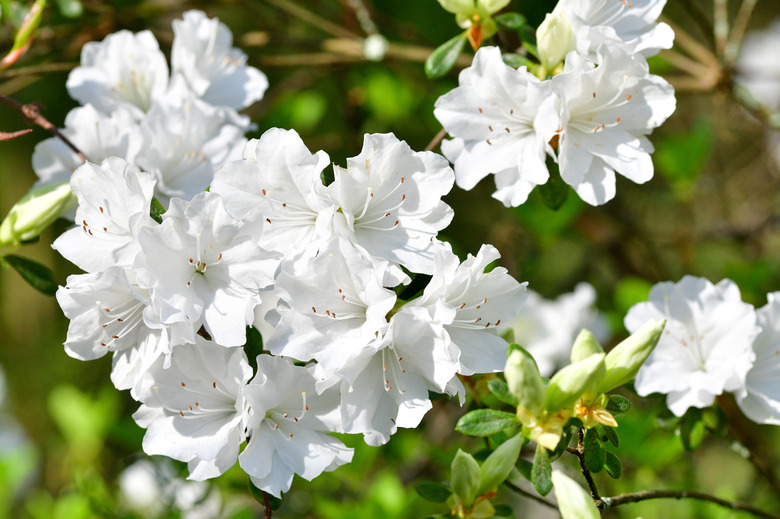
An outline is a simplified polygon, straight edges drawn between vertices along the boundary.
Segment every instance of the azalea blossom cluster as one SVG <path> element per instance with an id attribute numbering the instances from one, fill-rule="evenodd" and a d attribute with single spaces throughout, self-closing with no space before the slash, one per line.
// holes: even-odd
<path id="1" fill-rule="evenodd" d="M 616 191 L 616 172 L 637 183 L 647 182 L 653 176 L 652 145 L 647 136 L 673 113 L 676 104 L 673 89 L 663 78 L 649 73 L 646 58 L 671 47 L 674 34 L 670 27 L 656 22 L 666 0 L 638 0 L 632 3 L 615 0 L 561 0 L 537 31 L 538 52 L 542 65 L 533 73 L 526 67 L 513 68 L 505 63 L 498 47 L 484 47 L 478 50 L 471 66 L 460 73 L 459 86 L 437 100 L 434 113 L 452 139 L 442 142 L 442 152 L 453 163 L 458 185 L 467 191 L 489 174 L 493 173 L 497 189 L 493 196 L 509 207 L 523 204 L 534 187 L 546 183 L 550 179 L 549 162 L 557 163 L 561 178 L 588 204 L 601 205 L 612 199 Z"/>
<path id="2" fill-rule="evenodd" d="M 239 157 L 246 140 L 243 135 L 252 127 L 248 117 L 237 112 L 261 99 L 268 85 L 266 75 L 246 63 L 246 54 L 232 46 L 232 34 L 225 25 L 200 11 L 192 10 L 173 22 L 174 35 L 170 67 L 153 34 L 148 30 L 133 34 L 125 30 L 110 34 L 102 42 L 89 42 L 82 48 L 81 63 L 70 74 L 66 85 L 70 95 L 83 105 L 68 112 L 62 132 L 91 162 L 98 163 L 109 157 L 118 157 L 155 176 L 155 196 L 166 206 L 171 197 L 189 199 L 209 186 L 215 171 L 224 164 Z M 53 137 L 37 144 L 31 164 L 40 179 L 34 188 L 67 184 L 73 172 L 84 161 L 60 139 Z"/>
<path id="3" fill-rule="evenodd" d="M 179 154 L 178 177 L 196 193 L 169 191 L 170 179 L 144 161 L 115 156 L 77 167 L 68 181 L 77 202 L 74 227 L 59 237 L 52 246 L 86 273 L 69 277 L 56 296 L 70 323 L 65 349 L 70 356 L 87 361 L 113 353 L 112 382 L 142 404 L 133 417 L 146 430 L 143 450 L 189 463 L 190 479 L 201 480 L 221 475 L 237 461 L 258 488 L 277 496 L 290 488 L 294 473 L 309 479 L 351 461 L 352 451 L 329 432 L 362 434 L 370 445 L 384 444 L 399 427 L 416 427 L 430 407 L 429 390 L 463 398 L 465 390 L 457 375 L 502 371 L 509 344 L 496 333 L 501 325 L 515 317 L 526 299 L 526 288 L 500 267 L 485 271 L 500 255 L 490 244 L 463 262 L 436 235 L 451 222 L 453 211 L 442 199 L 454 185 L 454 173 L 444 158 L 431 152 L 417 152 L 391 134 L 365 135 L 363 150 L 343 167 L 333 166 L 333 182 L 322 182 L 330 160 L 323 150 L 312 154 L 294 130 L 271 129 L 243 146 L 241 157 L 198 177 L 210 190 L 190 177 L 193 165 L 188 154 Z M 140 78 L 134 47 L 113 47 L 115 37 L 135 41 L 141 36 L 121 33 L 85 51 L 82 66 L 73 72 L 68 86 L 88 84 L 108 68 L 119 78 Z M 123 110 L 115 88 L 89 88 L 91 106 Z M 245 351 L 249 325 L 261 330 L 265 352 L 250 360 Z M 409 301 L 398 299 L 414 276 L 429 276 L 426 288 Z M 212 81 L 228 92 L 245 88 L 246 72 Z M 209 65 L 213 60 L 196 53 L 173 68 L 189 70 L 181 63 Z M 224 137 L 223 127 L 199 128 L 206 140 Z M 143 152 L 174 154 L 161 138 Z M 203 53 L 214 49 L 222 26 L 211 24 L 212 44 L 199 47 Z M 167 211 L 153 219 L 156 197 L 166 196 Z M 185 30 L 190 12 L 176 32 L 197 40 L 198 31 Z M 156 104 L 143 116 L 140 104 L 124 113 L 148 119 Z M 133 99 L 154 99 L 153 88 Z M 180 117 L 195 109 L 180 106 Z"/>
<path id="4" fill-rule="evenodd" d="M 739 289 L 733 281 L 725 279 L 715 285 L 703 278 L 685 276 L 678 283 L 662 282 L 652 288 L 647 302 L 637 303 L 626 315 L 625 324 L 628 331 L 634 331 L 648 319 L 667 318 L 667 325 L 657 346 L 638 373 L 635 382 L 636 391 L 641 396 L 657 393 L 667 394 L 667 405 L 675 415 L 682 416 L 690 407 L 703 408 L 713 404 L 717 395 L 731 391 L 744 414 L 756 422 L 780 425 L 780 292 L 769 293 L 767 305 L 757 310 L 751 305 L 742 301 Z"/>

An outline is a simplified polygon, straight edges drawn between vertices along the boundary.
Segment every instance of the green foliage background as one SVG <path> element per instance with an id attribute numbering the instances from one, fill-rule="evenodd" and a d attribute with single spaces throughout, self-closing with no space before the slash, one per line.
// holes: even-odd
<path id="1" fill-rule="evenodd" d="M 709 92 L 678 92 L 676 113 L 654 135 L 656 176 L 642 187 L 619 178 L 616 199 L 600 208 L 587 207 L 572 192 L 559 212 L 550 211 L 536 194 L 520 208 L 508 209 L 490 197 L 493 187 L 490 177 L 468 193 L 456 187 L 446 200 L 455 210 L 455 220 L 442 234 L 462 257 L 487 242 L 498 247 L 511 274 L 551 298 L 586 280 L 597 288 L 599 307 L 611 317 L 616 339 L 623 338 L 622 317 L 633 303 L 646 298 L 650 284 L 688 274 L 737 281 L 745 300 L 762 307 L 767 292 L 780 289 L 780 180 L 777 163 L 768 152 L 764 127 L 732 99 L 727 82 Z M 334 36 L 278 7 L 282 4 L 298 4 L 339 26 L 360 35 L 360 27 L 346 0 L 189 2 L 72 0 L 49 3 L 38 37 L 26 56 L 0 80 L 0 93 L 44 105 L 43 113 L 58 126 L 75 103 L 65 91 L 66 70 L 32 73 L 26 68 L 44 64 L 76 64 L 82 44 L 121 29 L 153 31 L 167 54 L 172 40 L 171 21 L 187 9 L 200 8 L 230 26 L 236 42 L 269 77 L 270 87 L 264 99 L 246 111 L 259 126 L 254 138 L 270 127 L 295 128 L 311 150 L 324 149 L 337 165 L 359 152 L 365 132 L 392 132 L 421 151 L 441 128 L 431 112 L 436 98 L 457 85 L 457 70 L 440 80 L 427 80 L 421 62 L 430 51 L 460 31 L 434 0 L 375 0 L 365 2 L 382 34 L 394 43 L 424 48 L 415 60 L 390 58 L 380 63 L 324 58 L 323 41 Z M 53 298 L 34 292 L 15 272 L 0 269 L 0 360 L 9 384 L 4 410 L 17 418 L 30 440 L 24 447 L 0 453 L 0 516 L 44 518 L 131 517 L 117 500 L 116 474 L 138 458 L 143 432 L 129 417 L 137 404 L 109 384 L 110 359 L 85 363 L 67 357 L 62 348 L 68 324 Z M 486 446 L 454 432 L 454 423 L 467 410 L 441 398 L 417 430 L 401 430 L 384 448 L 369 448 L 353 437 L 345 440 L 357 448 L 353 463 L 308 483 L 298 478 L 275 516 L 336 518 L 419 517 L 443 511 L 441 506 L 425 502 L 412 490 L 415 481 L 444 481 L 457 448 L 475 453 Z M 599 473 L 597 481 L 604 495 L 654 488 L 702 489 L 725 499 L 739 499 L 770 510 L 780 510 L 780 499 L 746 459 L 731 447 L 730 437 L 708 433 L 697 450 L 687 452 L 673 430 L 656 427 L 662 399 L 639 399 L 628 393 L 635 405 L 620 421 L 621 446 L 614 450 L 624 462 L 624 476 L 618 481 Z M 31 135 L 0 144 L 0 209 L 4 214 L 36 181 L 29 162 L 35 144 L 49 135 L 37 128 Z M 777 427 L 757 426 L 743 418 L 729 397 L 721 400 L 732 434 L 761 455 L 759 462 L 772 471 L 780 457 Z M 698 517 L 716 518 L 737 517 L 735 513 L 693 501 L 651 501 L 610 510 L 605 516 L 635 518 Z M 50 266 L 61 285 L 76 269 L 59 258 L 49 245 L 68 225 L 60 221 L 20 253 Z M 238 469 L 216 482 L 234 517 L 256 517 L 260 509 L 246 491 L 246 478 Z M 707 44 L 685 2 L 710 13 L 710 1 L 686 0 L 668 4 L 664 14 Z M 510 5 L 536 27 L 554 1 L 514 0 Z M 506 492 L 498 501 L 512 504 L 518 516 L 555 517 L 530 501 Z M 780 15 L 780 3 L 760 1 L 752 23 L 758 29 Z M 18 114 L 0 105 L 0 131 L 15 131 L 25 126 Z M 485 377 L 468 381 L 476 400 L 488 398 Z M 660 74 L 676 74 L 671 65 L 656 57 L 650 65 Z M 0 31 L 0 48 L 11 47 L 13 32 L 6 23 Z M 515 34 L 500 33 L 497 40 L 508 48 L 519 43 Z"/>

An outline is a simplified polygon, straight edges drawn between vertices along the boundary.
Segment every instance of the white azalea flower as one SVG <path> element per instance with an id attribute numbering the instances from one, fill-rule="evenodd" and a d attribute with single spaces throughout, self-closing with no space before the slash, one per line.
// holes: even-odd
<path id="1" fill-rule="evenodd" d="M 726 279 L 715 285 L 703 278 L 687 276 L 677 283 L 666 282 L 658 283 L 651 289 L 648 302 L 638 303 L 631 308 L 625 318 L 625 327 L 632 333 L 650 319 L 667 319 L 666 327 L 656 347 L 639 371 L 635 380 L 636 391 L 641 396 L 657 393 L 667 393 L 667 406 L 676 416 L 682 416 L 689 407 L 707 407 L 724 391 L 744 392 L 747 374 L 753 365 L 756 356 L 752 348 L 752 343 L 759 330 L 756 324 L 756 313 L 752 306 L 742 302 L 738 287 L 731 281 Z"/>
<path id="2" fill-rule="evenodd" d="M 134 34 L 128 31 L 120 31 L 109 35 L 101 42 L 87 42 L 82 49 L 80 66 L 71 71 L 66 85 L 71 96 L 85 105 L 90 103 L 103 113 L 110 114 L 118 107 L 127 107 L 139 120 L 150 109 L 154 101 L 161 98 L 166 92 L 168 85 L 168 66 L 164 55 L 160 50 L 156 39 L 150 31 L 144 31 Z"/>
<path id="3" fill-rule="evenodd" d="M 665 121 L 675 108 L 675 100 L 672 87 L 659 76 L 650 75 L 645 59 L 614 46 L 604 45 L 599 48 L 599 66 L 573 52 L 567 55 L 564 72 L 552 78 L 553 88 L 561 100 L 561 134 L 558 150 L 561 178 L 574 188 L 582 199 L 593 206 L 603 204 L 615 197 L 615 171 L 636 183 L 644 183 L 653 177 L 653 166 L 650 154 L 654 148 L 646 135 Z"/>
<path id="4" fill-rule="evenodd" d="M 745 37 L 740 49 L 739 56 L 735 65 L 736 73 L 735 80 L 746 89 L 757 100 L 772 111 L 780 111 L 780 56 L 777 51 L 780 44 L 780 20 L 775 20 L 766 30 L 749 32 Z"/>
<path id="5" fill-rule="evenodd" d="M 198 337 L 195 344 L 178 347 L 172 354 L 170 367 L 164 368 L 162 358 L 153 364 L 142 381 L 138 393 L 142 405 L 133 417 L 140 426 L 147 429 L 143 442 L 143 451 L 150 455 L 163 455 L 189 463 L 190 479 L 199 481 L 220 475 L 236 463 L 241 443 L 245 440 L 245 407 L 243 388 L 253 374 L 242 348 L 226 348 Z"/>
<path id="6" fill-rule="evenodd" d="M 250 441 L 239 457 L 240 466 L 248 474 L 256 487 L 277 497 L 289 490 L 294 473 L 310 481 L 325 471 L 331 471 L 351 461 L 354 451 L 326 433 L 343 431 L 339 411 L 339 393 L 335 387 L 317 395 L 314 378 L 306 368 L 294 366 L 290 359 L 261 355 L 257 357 L 258 373 L 243 390 L 249 413 L 246 422 Z"/>
<path id="7" fill-rule="evenodd" d="M 76 214 L 76 222 L 79 227 L 67 230 L 51 245 L 67 259 L 87 272 L 97 272 L 115 265 L 128 266 L 132 264 L 140 249 L 136 239 L 141 228 L 155 224 L 149 214 L 155 179 L 119 157 L 111 157 L 98 164 L 87 163 L 78 168 L 71 177 L 70 185 L 79 202 Z"/>
<path id="8" fill-rule="evenodd" d="M 138 272 L 139 284 L 150 291 L 153 305 L 164 323 L 186 322 L 195 332 L 203 325 L 216 342 L 224 346 L 239 346 L 245 343 L 245 326 L 254 320 L 254 306 L 260 303 L 260 290 L 271 284 L 278 262 L 276 255 L 259 248 L 248 236 L 240 234 L 240 223 L 226 212 L 221 198 L 216 193 L 200 193 L 190 203 L 174 198 L 160 225 L 141 229 L 139 241 L 144 254 L 135 265 Z"/>
<path id="9" fill-rule="evenodd" d="M 240 110 L 261 99 L 268 85 L 267 77 L 256 68 L 246 65 L 247 57 L 242 51 L 232 46 L 232 34 L 228 27 L 215 18 L 210 20 L 202 11 L 192 10 L 184 13 L 183 20 L 173 20 L 174 38 L 171 57 L 173 72 L 184 77 L 190 88 L 205 101 L 213 105 L 227 106 L 233 109 Z"/>
<path id="10" fill-rule="evenodd" d="M 366 134 L 360 155 L 347 159 L 347 169 L 334 166 L 335 180 L 327 190 L 340 208 L 338 226 L 341 233 L 367 253 L 367 257 L 375 257 L 401 265 L 411 271 L 430 274 L 433 270 L 433 256 L 440 245 L 434 239 L 438 232 L 449 224 L 453 215 L 452 209 L 440 199 L 451 190 L 454 180 L 454 173 L 444 158 L 431 152 L 414 152 L 404 141 L 400 141 L 392 134 Z"/>
<path id="11" fill-rule="evenodd" d="M 742 410 L 751 420 L 761 423 L 780 425 L 780 291 L 768 294 L 768 304 L 757 310 L 757 322 L 761 330 L 753 344 L 753 350 L 756 356 L 755 362 L 751 370 L 747 373 L 746 382 L 746 391 L 737 392 L 737 402 Z"/>
<path id="12" fill-rule="evenodd" d="M 218 193 L 226 200 L 230 213 L 236 217 L 255 226 L 260 243 L 264 248 L 280 252 L 288 259 L 308 251 L 306 257 L 312 257 L 320 245 L 332 235 L 332 220 L 337 207 L 327 197 L 321 178 L 322 172 L 329 162 L 328 156 L 322 150 L 312 155 L 295 131 L 274 128 L 265 132 L 260 138 L 249 141 L 244 148 L 242 160 L 227 164 L 216 173 L 210 191 Z"/>
<path id="13" fill-rule="evenodd" d="M 546 300 L 533 290 L 528 290 L 528 298 L 523 310 L 517 317 L 506 323 L 506 327 L 500 330 L 513 330 L 513 342 L 522 346 L 533 356 L 542 376 L 549 377 L 559 368 L 569 364 L 572 345 L 578 333 L 583 329 L 589 330 L 602 345 L 610 339 L 610 332 L 606 318 L 596 310 L 594 306 L 596 299 L 596 291 L 590 284 L 582 282 L 578 284 L 573 292 L 560 295 L 554 300 Z"/>
<path id="14" fill-rule="evenodd" d="M 460 73 L 459 86 L 437 100 L 434 114 L 453 139 L 442 143 L 442 152 L 454 165 L 456 180 L 460 188 L 470 190 L 489 173 L 494 173 L 497 191 L 492 195 L 507 206 L 517 206 L 525 202 L 530 192 L 535 186 L 546 182 L 550 175 L 545 164 L 547 145 L 559 127 L 556 101 L 548 81 L 541 82 L 523 67 L 515 69 L 505 64 L 497 47 L 485 47 L 478 50 L 471 66 Z"/>
<path id="15" fill-rule="evenodd" d="M 560 8 L 560 13 L 567 18 L 573 37 L 573 48 L 583 55 L 595 59 L 597 50 L 600 45 L 621 46 L 628 52 L 641 54 L 646 57 L 656 55 L 662 49 L 668 49 L 672 47 L 675 32 L 665 23 L 656 23 L 666 3 L 666 0 L 637 0 L 633 1 L 611 0 L 560 0 L 556 10 Z"/>
<path id="16" fill-rule="evenodd" d="M 143 141 L 138 124 L 130 111 L 124 108 L 118 107 L 109 114 L 100 113 L 92 104 L 72 109 L 65 118 L 65 128 L 60 130 L 89 160 L 97 164 L 112 156 L 120 157 L 130 163 L 134 163 L 136 157 L 143 145 Z M 53 137 L 40 142 L 35 148 L 32 158 L 33 169 L 40 179 L 36 185 L 40 185 L 69 180 L 72 174 L 83 162 L 60 138 Z"/>
<path id="17" fill-rule="evenodd" d="M 506 362 L 507 342 L 496 334 L 499 325 L 513 320 L 526 301 L 526 283 L 519 283 L 502 267 L 495 267 L 491 272 L 485 272 L 485 267 L 501 256 L 492 245 L 483 245 L 475 258 L 471 254 L 463 263 L 448 249 L 443 250 L 436 256 L 436 267 L 432 278 L 421 298 L 410 303 L 427 309 L 432 319 L 442 323 L 448 338 L 450 353 L 458 367 L 457 372 L 464 375 L 502 371 Z"/>
<path id="18" fill-rule="evenodd" d="M 247 126 L 246 121 L 241 122 L 232 110 L 217 108 L 190 96 L 169 96 L 163 101 L 155 103 L 141 124 L 145 147 L 136 159 L 140 167 L 158 177 L 157 196 L 166 207 L 169 199 L 175 197 L 191 200 L 196 194 L 204 191 L 212 182 L 216 170 L 230 161 L 238 159 L 245 143 L 244 132 Z"/>
<path id="19" fill-rule="evenodd" d="M 376 268 L 375 264 L 367 260 L 347 241 L 336 239 L 307 264 L 295 269 L 289 262 L 276 278 L 276 294 L 284 304 L 277 309 L 280 317 L 271 336 L 265 346 L 272 354 L 288 356 L 302 361 L 317 360 L 322 368 L 330 373 L 340 371 L 366 348 L 374 348 L 379 338 L 383 336 L 387 327 L 386 316 L 396 302 L 396 294 L 382 286 L 384 271 Z"/>
<path id="20" fill-rule="evenodd" d="M 347 433 L 363 433 L 366 443 L 375 446 L 385 444 L 398 428 L 417 428 L 424 415 L 433 407 L 428 395 L 428 390 L 451 394 L 451 380 L 456 377 L 457 365 L 452 358 L 447 341 L 443 340 L 440 323 L 433 322 L 425 309 L 406 304 L 391 319 L 387 331 L 376 348 L 366 348 L 341 369 L 342 417 Z"/>

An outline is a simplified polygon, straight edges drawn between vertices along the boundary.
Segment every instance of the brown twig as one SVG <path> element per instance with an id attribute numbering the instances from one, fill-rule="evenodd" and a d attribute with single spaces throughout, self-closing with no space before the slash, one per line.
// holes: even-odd
<path id="1" fill-rule="evenodd" d="M 431 151 L 437 147 L 441 142 L 447 134 L 446 130 L 442 128 L 434 137 L 426 147 L 424 151 Z"/>
<path id="2" fill-rule="evenodd" d="M 519 494 L 523 496 L 533 500 L 545 506 L 558 511 L 558 507 L 553 503 L 547 501 L 541 497 L 528 492 L 508 481 L 504 482 L 507 487 Z"/>
<path id="3" fill-rule="evenodd" d="M 584 449 L 584 431 L 581 427 L 578 431 L 578 444 L 576 448 L 567 448 L 567 452 L 572 452 L 578 459 L 583 477 L 584 477 L 588 485 L 591 496 L 595 503 L 601 500 L 597 488 L 590 472 L 585 462 Z"/>
<path id="4" fill-rule="evenodd" d="M 264 515 L 265 519 L 271 519 L 272 517 L 273 512 L 271 508 L 271 504 L 268 495 L 265 491 L 262 492 L 264 504 Z"/>
<path id="5" fill-rule="evenodd" d="M 681 499 L 686 498 L 707 501 L 732 510 L 748 512 L 759 517 L 763 517 L 769 519 L 780 519 L 780 516 L 772 514 L 747 504 L 739 502 L 731 502 L 697 491 L 665 490 L 647 490 L 633 493 L 622 494 L 612 497 L 604 497 L 594 502 L 600 510 L 605 510 L 620 505 L 654 499 L 670 498 L 677 499 Z"/>
<path id="6" fill-rule="evenodd" d="M 38 125 L 51 133 L 58 138 L 64 143 L 84 162 L 88 162 L 88 158 L 65 136 L 49 121 L 45 117 L 40 114 L 40 105 L 35 103 L 29 104 L 23 104 L 7 96 L 0 95 L 0 101 L 20 111 L 28 123 Z"/>
<path id="7" fill-rule="evenodd" d="M 725 52 L 725 58 L 727 63 L 733 63 L 736 59 L 743 39 L 751 17 L 756 4 L 758 0 L 743 0 L 733 23 L 731 33 L 727 42 Z"/>
<path id="8" fill-rule="evenodd" d="M 5 78 L 15 77 L 27 75 L 51 72 L 58 72 L 69 71 L 80 64 L 76 62 L 64 62 L 60 63 L 48 63 L 23 67 L 14 68 L 3 72 L 2 75 Z"/>
<path id="9" fill-rule="evenodd" d="M 0 141 L 10 140 L 15 138 L 20 137 L 29 133 L 33 130 L 31 129 L 26 129 L 18 131 L 9 133 L 4 132 L 0 132 Z"/>
<path id="10" fill-rule="evenodd" d="M 328 33 L 339 38 L 354 39 L 360 39 L 360 36 L 336 24 L 301 6 L 298 2 L 294 2 L 287 0 L 265 0 L 275 7 L 312 25 L 319 28 Z"/>

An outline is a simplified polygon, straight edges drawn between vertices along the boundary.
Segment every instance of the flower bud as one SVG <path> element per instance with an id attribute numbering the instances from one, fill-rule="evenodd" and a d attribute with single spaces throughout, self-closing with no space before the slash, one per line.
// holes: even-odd
<path id="1" fill-rule="evenodd" d="M 0 246 L 11 245 L 17 245 L 21 242 L 35 238 L 58 217 L 76 202 L 76 198 L 71 191 L 69 181 L 47 185 L 32 189 L 20 201 L 16 203 L 0 226 Z"/>
<path id="2" fill-rule="evenodd" d="M 599 393 L 606 393 L 628 382 L 634 378 L 639 369 L 658 343 L 666 323 L 665 319 L 655 321 L 649 320 L 639 329 L 611 350 L 605 359 L 606 369 L 606 374 L 598 389 Z"/>
<path id="3" fill-rule="evenodd" d="M 510 0 L 477 0 L 477 6 L 479 14 L 484 18 L 489 16 L 497 12 L 507 6 L 510 2 Z"/>
<path id="4" fill-rule="evenodd" d="M 547 388 L 544 407 L 547 411 L 553 412 L 571 407 L 584 393 L 594 393 L 601 383 L 606 373 L 605 357 L 604 352 L 590 356 L 578 362 L 565 367 L 553 376 Z"/>
<path id="5" fill-rule="evenodd" d="M 562 519 L 600 519 L 601 515 L 594 503 L 590 495 L 578 484 L 573 480 L 558 470 L 554 470 L 552 474 L 552 479 L 555 496 Z"/>
<path id="6" fill-rule="evenodd" d="M 545 388 L 537 367 L 532 359 L 522 352 L 518 350 L 513 350 L 510 355 L 507 361 L 504 372 L 510 392 L 518 398 L 519 406 L 523 407 L 535 416 L 541 412 L 545 396 Z"/>
<path id="7" fill-rule="evenodd" d="M 573 364 L 585 359 L 595 354 L 605 352 L 595 337 L 589 330 L 583 328 L 576 338 L 573 345 L 570 358 L 570 362 Z"/>
<path id="8" fill-rule="evenodd" d="M 475 0 L 438 0 L 441 6 L 447 11 L 454 14 L 469 17 L 475 12 Z"/>
<path id="9" fill-rule="evenodd" d="M 574 36 L 568 20 L 566 16 L 561 2 L 559 2 L 551 13 L 547 14 L 544 20 L 537 30 L 537 49 L 542 65 L 548 70 L 553 70 L 565 57 L 567 53 L 575 48 Z"/>

